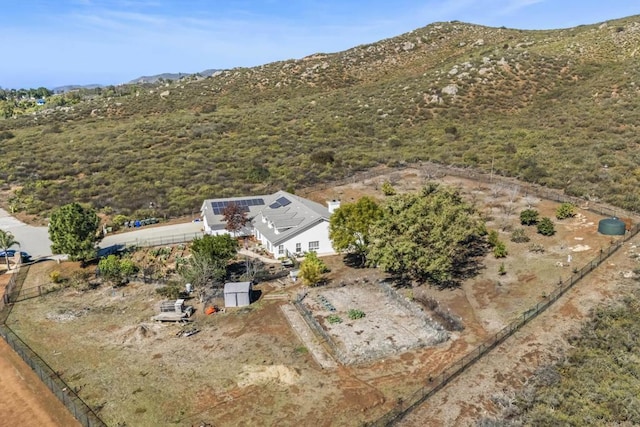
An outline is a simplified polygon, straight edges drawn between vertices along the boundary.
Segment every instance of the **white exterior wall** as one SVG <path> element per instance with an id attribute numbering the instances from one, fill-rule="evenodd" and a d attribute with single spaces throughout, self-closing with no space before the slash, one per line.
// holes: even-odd
<path id="1" fill-rule="evenodd" d="M 301 252 L 309 252 L 309 242 L 314 241 L 319 241 L 319 247 L 316 252 L 321 255 L 328 254 L 336 254 L 329 239 L 329 225 L 328 221 L 323 221 L 297 235 L 293 236 L 288 240 L 282 243 L 285 250 L 285 254 L 279 254 L 278 246 L 271 245 L 264 236 L 256 234 L 256 236 L 261 242 L 264 247 L 276 258 L 286 256 L 287 251 L 291 254 L 296 253 L 296 243 L 301 243 Z"/>
<path id="2" fill-rule="evenodd" d="M 229 233 L 226 229 L 216 230 L 212 230 L 207 221 L 207 220 L 206 216 L 203 216 L 204 233 L 210 235 L 216 235 L 229 234 Z"/>

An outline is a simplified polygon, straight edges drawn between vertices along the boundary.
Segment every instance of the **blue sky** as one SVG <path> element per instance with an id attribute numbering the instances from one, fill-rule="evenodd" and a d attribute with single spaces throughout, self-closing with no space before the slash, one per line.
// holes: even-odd
<path id="1" fill-rule="evenodd" d="M 326 0 L 4 0 L 0 0 L 0 37 L 2 56 L 0 63 L 0 88 L 45 87 L 49 88 L 69 84 L 120 84 L 141 76 L 172 72 L 192 73 L 211 68 L 218 69 L 258 65 L 274 61 L 302 57 L 318 52 L 335 52 L 401 34 L 434 22 L 456 20 L 484 25 L 526 29 L 563 28 L 599 22 L 640 13 L 640 0 Z"/>

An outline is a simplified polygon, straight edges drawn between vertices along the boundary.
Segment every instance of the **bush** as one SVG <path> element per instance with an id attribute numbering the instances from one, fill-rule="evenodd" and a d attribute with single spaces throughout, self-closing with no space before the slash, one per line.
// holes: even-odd
<path id="1" fill-rule="evenodd" d="M 385 181 L 382 185 L 382 191 L 385 196 L 392 196 L 396 194 L 396 191 L 392 184 L 388 181 Z"/>
<path id="2" fill-rule="evenodd" d="M 529 242 L 530 238 L 527 236 L 524 228 L 518 228 L 513 231 L 511 235 L 511 241 L 517 243 L 524 243 Z"/>
<path id="3" fill-rule="evenodd" d="M 555 234 L 555 228 L 553 223 L 550 218 L 546 217 L 542 218 L 537 225 L 537 229 L 539 234 L 541 234 L 545 236 L 551 236 Z"/>
<path id="4" fill-rule="evenodd" d="M 56 270 L 50 272 L 49 277 L 53 283 L 58 284 L 64 281 L 61 275 L 60 271 Z"/>
<path id="5" fill-rule="evenodd" d="M 508 254 L 505 243 L 501 241 L 498 241 L 496 245 L 495 245 L 493 249 L 493 253 L 495 258 L 505 258 Z"/>
<path id="6" fill-rule="evenodd" d="M 556 213 L 556 217 L 559 221 L 560 220 L 573 217 L 576 215 L 576 209 L 574 205 L 570 203 L 563 203 L 557 208 Z"/>
<path id="7" fill-rule="evenodd" d="M 169 299 L 178 299 L 183 295 L 184 289 L 181 285 L 175 282 L 170 282 L 166 286 L 156 289 L 156 293 L 157 293 L 163 297 Z"/>
<path id="8" fill-rule="evenodd" d="M 348 315 L 349 319 L 354 320 L 362 318 L 366 316 L 366 315 L 362 310 L 356 309 L 351 309 L 348 311 Z"/>
<path id="9" fill-rule="evenodd" d="M 488 234 L 488 242 L 491 247 L 494 248 L 500 243 L 499 236 L 498 232 L 495 230 L 491 230 Z"/>
<path id="10" fill-rule="evenodd" d="M 504 263 L 501 263 L 501 264 L 498 271 L 499 275 L 505 275 L 506 273 L 506 268 Z"/>
<path id="11" fill-rule="evenodd" d="M 8 131 L 4 131 L 0 132 L 0 141 L 7 140 L 14 138 L 15 136 L 12 132 Z"/>
<path id="12" fill-rule="evenodd" d="M 522 225 L 530 226 L 532 225 L 536 225 L 538 221 L 539 213 L 537 210 L 533 209 L 526 209 L 520 213 L 520 221 Z"/>
<path id="13" fill-rule="evenodd" d="M 544 253 L 545 251 L 545 247 L 539 244 L 533 243 L 528 248 L 530 252 L 539 253 Z"/>
<path id="14" fill-rule="evenodd" d="M 327 316 L 327 321 L 331 324 L 337 324 L 342 323 L 342 318 L 339 316 L 334 314 Z"/>

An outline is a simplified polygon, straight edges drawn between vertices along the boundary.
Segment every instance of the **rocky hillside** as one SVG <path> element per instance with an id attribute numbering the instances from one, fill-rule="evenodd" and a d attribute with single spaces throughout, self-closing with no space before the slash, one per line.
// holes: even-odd
<path id="1" fill-rule="evenodd" d="M 0 181 L 11 190 L 4 204 L 33 213 L 73 200 L 90 202 L 100 209 L 128 214 L 145 209 L 151 201 L 162 214 L 175 215 L 197 211 L 202 198 L 265 192 L 277 188 L 295 188 L 338 177 L 381 164 L 428 161 L 487 169 L 565 190 L 571 194 L 607 200 L 627 208 L 640 209 L 636 188 L 640 182 L 638 125 L 640 117 L 640 16 L 550 32 L 485 27 L 457 22 L 437 23 L 393 38 L 332 54 L 319 53 L 300 59 L 217 72 L 207 78 L 193 76 L 161 85 L 129 85 L 72 105 L 42 110 L 36 114 L 0 121 Z"/>

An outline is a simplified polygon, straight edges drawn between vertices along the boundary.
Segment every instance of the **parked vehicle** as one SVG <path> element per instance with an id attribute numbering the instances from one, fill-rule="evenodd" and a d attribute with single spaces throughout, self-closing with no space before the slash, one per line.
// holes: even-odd
<path id="1" fill-rule="evenodd" d="M 18 251 L 11 249 L 9 249 L 5 251 L 4 250 L 0 250 L 0 258 L 4 258 L 6 257 L 13 258 L 16 254 Z M 30 258 L 29 254 L 21 251 L 20 254 L 22 259 L 25 260 Z"/>

